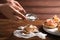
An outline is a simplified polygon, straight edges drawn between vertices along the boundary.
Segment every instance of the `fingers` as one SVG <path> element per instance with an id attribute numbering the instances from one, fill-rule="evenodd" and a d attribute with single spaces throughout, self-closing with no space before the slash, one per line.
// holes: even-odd
<path id="1" fill-rule="evenodd" d="M 26 20 L 27 19 L 25 15 L 24 15 L 20 12 L 16 10 L 18 13 L 15 13 L 15 15 L 21 17 L 21 18 Z"/>
<path id="2" fill-rule="evenodd" d="M 18 9 L 19 9 L 21 13 L 24 12 L 22 13 L 26 13 L 26 12 L 22 6 L 20 5 L 22 4 L 20 4 L 16 1 L 14 2 Z M 18 8 L 18 7 L 19 7 L 20 8 Z"/>
<path id="3" fill-rule="evenodd" d="M 21 18 L 26 20 L 26 17 L 20 12 L 13 7 L 8 5 L 4 5 L 0 7 L 0 10 L 3 14 L 4 15 L 8 18 L 13 20 L 17 20 L 21 19 Z M 15 13 L 16 15 L 13 14 L 13 12 L 17 12 Z"/>
<path id="4" fill-rule="evenodd" d="M 14 6 L 10 6 L 15 12 L 16 15 L 24 19 L 26 19 L 25 15 L 24 15 L 13 7 Z"/>
<path id="5" fill-rule="evenodd" d="M 17 6 L 14 6 L 12 7 L 24 14 L 25 13 L 27 12 L 24 10 L 24 9 Z"/>
<path id="6" fill-rule="evenodd" d="M 21 9 L 20 12 L 25 14 L 27 12 L 23 9 Z"/>
<path id="7" fill-rule="evenodd" d="M 9 19 L 14 20 L 18 20 L 22 18 L 16 16 L 16 15 L 13 14 L 13 10 L 11 10 L 11 9 L 8 5 L 4 5 L 0 7 L 0 10 L 3 14 L 4 15 Z"/>

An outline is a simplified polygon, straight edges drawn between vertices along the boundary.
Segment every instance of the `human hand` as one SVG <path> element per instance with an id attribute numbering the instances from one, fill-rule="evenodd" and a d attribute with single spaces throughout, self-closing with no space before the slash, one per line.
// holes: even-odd
<path id="1" fill-rule="evenodd" d="M 21 19 L 26 19 L 26 17 L 20 12 L 13 7 L 13 6 L 3 4 L 0 6 L 0 10 L 7 18 L 11 19 L 16 20 L 23 18 Z M 14 14 L 15 11 L 15 16 Z"/>

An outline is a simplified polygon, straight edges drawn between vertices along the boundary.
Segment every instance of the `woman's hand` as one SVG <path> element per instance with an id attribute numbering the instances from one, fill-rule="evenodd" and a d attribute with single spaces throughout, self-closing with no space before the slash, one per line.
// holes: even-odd
<path id="1" fill-rule="evenodd" d="M 10 3 L 10 1 L 6 4 L 2 4 L 0 7 L 1 12 L 7 17 L 7 18 L 16 20 L 21 19 L 21 18 L 26 20 L 27 19 L 24 14 L 25 12 L 26 14 L 26 12 L 20 4 L 16 1 L 11 1 Z"/>
<path id="2" fill-rule="evenodd" d="M 20 5 L 22 4 L 20 4 L 16 1 L 13 2 L 17 5 L 15 6 L 17 6 L 21 9 L 18 9 L 24 13 L 26 13 L 26 12 L 22 6 Z"/>
<path id="3" fill-rule="evenodd" d="M 26 19 L 26 18 L 19 10 L 14 7 L 10 5 L 4 4 L 3 3 L 0 7 L 0 11 L 8 18 L 10 19 L 17 20 L 23 18 L 21 19 Z M 20 8 L 20 10 L 21 10 L 21 9 Z M 14 14 L 14 12 L 15 12 L 15 13 Z"/>
<path id="4" fill-rule="evenodd" d="M 26 12 L 20 4 L 16 1 L 13 1 L 9 4 L 11 4 L 10 7 L 17 13 L 14 13 L 24 19 L 26 19 L 26 17 L 24 15 Z"/>

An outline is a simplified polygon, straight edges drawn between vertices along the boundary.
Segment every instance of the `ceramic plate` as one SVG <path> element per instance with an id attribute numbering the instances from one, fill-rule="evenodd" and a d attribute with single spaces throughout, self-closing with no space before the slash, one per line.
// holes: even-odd
<path id="1" fill-rule="evenodd" d="M 34 33 L 26 34 L 20 33 L 24 30 L 15 30 L 14 33 L 15 36 L 21 38 L 30 38 L 35 36 L 35 34 Z"/>
<path id="2" fill-rule="evenodd" d="M 55 35 L 60 36 L 60 31 L 59 33 L 58 28 L 50 29 L 43 27 L 44 31 L 45 31 L 51 34 Z"/>

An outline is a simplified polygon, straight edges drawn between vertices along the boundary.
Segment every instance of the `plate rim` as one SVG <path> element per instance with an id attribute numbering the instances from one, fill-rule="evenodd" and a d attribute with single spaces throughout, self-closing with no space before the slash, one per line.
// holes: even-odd
<path id="1" fill-rule="evenodd" d="M 48 30 L 48 28 L 43 27 L 43 30 L 46 32 L 53 35 L 60 36 L 60 31 L 59 34 L 55 34 L 50 32 L 48 32 L 47 28 Z M 58 32 L 57 31 L 57 33 L 58 33 Z M 46 31 L 46 30 L 47 30 L 47 31 Z"/>

